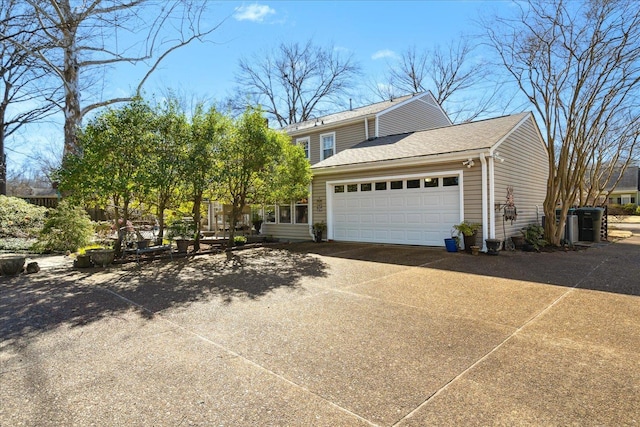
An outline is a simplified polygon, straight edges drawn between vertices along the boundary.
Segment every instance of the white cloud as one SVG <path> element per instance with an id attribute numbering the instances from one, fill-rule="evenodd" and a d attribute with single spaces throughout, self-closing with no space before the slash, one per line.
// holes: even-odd
<path id="1" fill-rule="evenodd" d="M 262 22 L 266 16 L 270 15 L 275 14 L 275 10 L 266 5 L 260 5 L 256 3 L 248 6 L 242 6 L 237 8 L 234 15 L 234 18 L 239 21 L 247 20 L 255 22 Z"/>
<path id="2" fill-rule="evenodd" d="M 387 49 L 383 49 L 385 50 L 380 50 L 374 53 L 371 58 L 375 60 L 386 58 L 392 58 L 396 57 L 396 55 L 394 51 Z"/>

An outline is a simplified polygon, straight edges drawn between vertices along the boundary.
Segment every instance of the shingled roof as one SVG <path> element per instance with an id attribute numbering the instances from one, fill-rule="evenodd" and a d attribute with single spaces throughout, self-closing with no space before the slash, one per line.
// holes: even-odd
<path id="1" fill-rule="evenodd" d="M 513 115 L 415 132 L 388 136 L 367 140 L 326 159 L 312 166 L 312 170 L 330 167 L 352 165 L 385 161 L 463 152 L 490 148 L 508 134 L 513 128 L 530 114 L 526 112 Z"/>
<path id="2" fill-rule="evenodd" d="M 421 93 L 416 95 L 408 95 L 392 99 L 361 107 L 324 116 L 293 124 L 282 128 L 282 130 L 288 133 L 311 128 L 321 123 L 325 125 L 376 114 L 407 100 L 415 96 L 421 96 L 425 93 Z"/>

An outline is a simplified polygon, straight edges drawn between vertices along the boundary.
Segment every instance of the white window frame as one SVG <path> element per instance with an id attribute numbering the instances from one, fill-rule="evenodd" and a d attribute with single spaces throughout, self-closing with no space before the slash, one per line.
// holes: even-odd
<path id="1" fill-rule="evenodd" d="M 310 154 L 311 156 L 310 149 L 310 137 L 304 137 L 302 138 L 297 138 L 296 141 L 296 145 L 300 145 L 304 149 L 306 154 L 306 158 L 310 160 Z"/>
<path id="2" fill-rule="evenodd" d="M 331 132 L 329 133 L 322 134 L 319 136 L 320 140 L 320 159 L 323 160 L 329 157 L 331 157 L 329 156 L 325 157 L 325 155 L 324 150 L 325 152 L 324 143 L 324 138 L 327 137 L 331 136 L 332 140 L 333 140 L 332 153 L 331 155 L 335 155 L 336 153 L 336 139 L 335 132 Z"/>
<path id="3" fill-rule="evenodd" d="M 293 215 L 292 215 L 294 222 L 292 223 L 297 224 L 308 224 L 309 222 L 308 218 L 309 216 L 309 209 L 308 200 L 307 203 L 296 202 L 292 204 L 293 206 L 293 211 L 292 209 Z M 307 208 L 307 221 L 305 222 L 298 222 L 297 213 L 297 209 L 295 209 L 299 206 L 306 206 Z"/>

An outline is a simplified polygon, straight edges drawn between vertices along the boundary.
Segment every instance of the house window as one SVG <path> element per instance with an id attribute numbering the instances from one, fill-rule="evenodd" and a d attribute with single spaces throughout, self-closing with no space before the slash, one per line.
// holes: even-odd
<path id="1" fill-rule="evenodd" d="M 344 185 L 336 185 L 334 188 L 334 193 L 344 193 Z"/>
<path id="2" fill-rule="evenodd" d="M 298 201 L 295 205 L 295 224 L 308 224 L 308 201 L 305 199 Z"/>
<path id="3" fill-rule="evenodd" d="M 439 183 L 439 178 L 425 178 L 424 182 L 424 186 L 425 188 L 438 187 Z"/>
<path id="4" fill-rule="evenodd" d="M 278 206 L 279 218 L 279 223 L 291 223 L 291 206 L 289 205 L 280 205 Z"/>
<path id="5" fill-rule="evenodd" d="M 347 192 L 357 192 L 357 188 L 358 188 L 357 184 L 349 184 L 351 185 L 347 185 Z"/>
<path id="6" fill-rule="evenodd" d="M 387 188 L 387 183 L 385 182 L 376 182 L 375 185 L 375 190 L 377 191 L 386 190 Z"/>
<path id="7" fill-rule="evenodd" d="M 302 147 L 305 153 L 305 157 L 310 160 L 310 140 L 309 136 L 304 138 L 300 138 L 296 140 L 296 144 Z"/>
<path id="8" fill-rule="evenodd" d="M 275 206 L 271 205 L 272 206 L 266 206 L 264 209 L 264 221 L 267 223 L 276 223 Z"/>
<path id="9" fill-rule="evenodd" d="M 401 189 L 403 188 L 403 181 L 391 181 L 390 183 L 390 187 L 392 190 Z"/>
<path id="10" fill-rule="evenodd" d="M 419 179 L 416 179 L 412 180 L 407 180 L 406 185 L 408 190 L 409 189 L 420 188 L 420 181 Z"/>
<path id="11" fill-rule="evenodd" d="M 321 153 L 321 161 L 335 154 L 335 133 L 336 132 L 332 133 L 320 135 Z"/>
<path id="12" fill-rule="evenodd" d="M 456 176 L 454 177 L 444 177 L 443 180 L 443 186 L 458 186 L 458 177 Z"/>
<path id="13" fill-rule="evenodd" d="M 362 183 L 360 186 L 360 191 L 364 191 L 362 192 L 368 191 L 372 191 L 372 184 L 370 183 Z"/>

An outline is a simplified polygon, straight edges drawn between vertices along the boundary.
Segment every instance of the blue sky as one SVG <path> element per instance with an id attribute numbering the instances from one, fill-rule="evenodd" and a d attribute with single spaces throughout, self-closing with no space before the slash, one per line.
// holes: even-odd
<path id="1" fill-rule="evenodd" d="M 214 25 L 225 19 L 220 28 L 208 37 L 210 42 L 192 44 L 175 52 L 165 60 L 145 86 L 146 95 L 161 94 L 167 87 L 188 95 L 196 95 L 219 101 L 230 95 L 235 85 L 234 77 L 240 57 L 247 57 L 275 48 L 282 42 L 313 40 L 316 45 L 325 46 L 332 44 L 336 48 L 352 54 L 361 67 L 366 79 L 381 77 L 388 63 L 403 50 L 414 45 L 419 49 L 432 47 L 436 44 L 443 44 L 464 34 L 472 34 L 480 32 L 472 21 L 490 10 L 506 12 L 512 4 L 505 1 L 303 1 L 217 2 L 209 1 L 207 18 Z M 62 141 L 61 118 L 52 123 L 31 128 L 12 141 L 7 141 L 9 169 L 20 170 L 35 152 L 61 151 Z M 115 69 L 107 75 L 105 94 L 109 96 L 129 95 L 145 70 L 140 66 L 135 69 Z"/>

